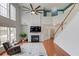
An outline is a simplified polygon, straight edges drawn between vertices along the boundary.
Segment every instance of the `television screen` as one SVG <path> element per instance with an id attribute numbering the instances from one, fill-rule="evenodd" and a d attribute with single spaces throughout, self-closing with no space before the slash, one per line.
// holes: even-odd
<path id="1" fill-rule="evenodd" d="M 41 26 L 31 26 L 30 28 L 30 32 L 41 32 Z"/>

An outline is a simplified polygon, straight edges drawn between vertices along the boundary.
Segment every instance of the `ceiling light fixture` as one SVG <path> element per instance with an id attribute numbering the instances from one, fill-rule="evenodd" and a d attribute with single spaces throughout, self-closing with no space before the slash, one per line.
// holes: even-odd
<path id="1" fill-rule="evenodd" d="M 35 14 L 35 12 L 33 11 L 30 13 Z"/>
<path id="2" fill-rule="evenodd" d="M 23 8 L 27 9 L 25 11 L 27 11 L 27 13 L 35 14 L 38 15 L 40 13 L 40 14 L 43 13 L 43 9 L 40 9 L 41 6 L 40 5 L 35 8 L 34 8 L 32 4 L 30 4 L 30 8 L 27 7 L 26 6 L 23 6 Z M 31 8 L 31 9 L 30 9 Z M 29 12 L 30 11 L 30 12 Z"/>

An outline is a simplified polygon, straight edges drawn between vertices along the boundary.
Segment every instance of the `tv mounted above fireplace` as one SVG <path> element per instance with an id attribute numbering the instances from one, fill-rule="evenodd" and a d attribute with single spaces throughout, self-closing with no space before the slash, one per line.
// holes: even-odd
<path id="1" fill-rule="evenodd" d="M 41 26 L 30 26 L 30 32 L 41 32 Z"/>

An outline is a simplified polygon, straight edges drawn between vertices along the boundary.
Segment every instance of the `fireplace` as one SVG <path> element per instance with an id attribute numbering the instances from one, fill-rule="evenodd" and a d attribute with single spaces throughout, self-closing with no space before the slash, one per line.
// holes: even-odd
<path id="1" fill-rule="evenodd" d="M 39 35 L 31 35 L 31 42 L 39 42 Z"/>

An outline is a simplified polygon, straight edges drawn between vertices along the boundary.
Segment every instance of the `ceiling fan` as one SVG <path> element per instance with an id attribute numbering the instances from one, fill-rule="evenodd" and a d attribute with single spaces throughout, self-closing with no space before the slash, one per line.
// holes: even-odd
<path id="1" fill-rule="evenodd" d="M 40 9 L 41 6 L 40 5 L 35 8 L 33 6 L 32 4 L 30 4 L 30 8 L 28 8 L 29 7 L 23 6 L 23 8 L 27 9 L 25 11 L 26 11 L 26 13 L 32 13 L 32 14 L 35 14 L 38 15 L 39 12 L 41 14 L 42 13 L 43 9 Z M 31 9 L 30 9 L 31 8 Z"/>

